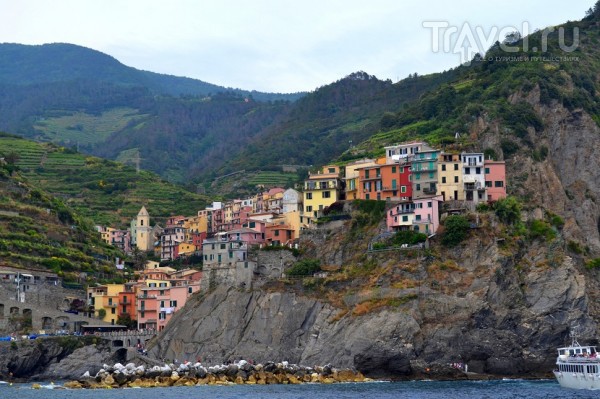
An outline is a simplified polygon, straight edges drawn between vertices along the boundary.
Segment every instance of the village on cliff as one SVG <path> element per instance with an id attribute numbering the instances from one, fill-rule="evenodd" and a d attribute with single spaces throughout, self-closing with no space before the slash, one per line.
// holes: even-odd
<path id="1" fill-rule="evenodd" d="M 86 316 L 114 326 L 125 317 L 134 322 L 139 330 L 161 331 L 192 294 L 222 284 L 247 288 L 256 276 L 282 278 L 286 271 L 283 262 L 262 262 L 256 255 L 258 248 L 273 247 L 297 249 L 299 238 L 304 230 L 318 228 L 320 224 L 343 216 L 331 211 L 331 205 L 342 201 L 365 200 L 386 201 L 385 231 L 390 232 L 409 230 L 432 236 L 438 230 L 442 209 L 458 212 L 476 208 L 477 204 L 496 201 L 506 196 L 505 162 L 485 159 L 484 153 L 450 153 L 433 148 L 423 142 L 410 142 L 386 147 L 384 158 L 357 160 L 342 167 L 335 165 L 324 166 L 318 173 L 309 175 L 300 192 L 294 189 L 273 188 L 249 198 L 214 203 L 193 216 L 171 216 L 162 227 L 151 223 L 151 216 L 143 205 L 129 229 L 121 230 L 106 226 L 96 226 L 103 239 L 126 253 L 151 251 L 164 262 L 191 256 L 202 257 L 202 271 L 191 269 L 177 270 L 149 260 L 137 280 L 119 284 L 106 284 L 88 288 L 85 300 Z M 35 289 L 36 284 L 41 282 L 56 286 L 59 279 L 50 273 L 21 272 L 5 270 L 0 272 L 1 281 L 19 285 L 17 302 L 27 302 L 27 292 Z M 58 324 L 58 320 L 51 320 L 39 326 L 47 330 L 67 327 L 67 323 Z M 124 267 L 117 261 L 117 268 Z"/>

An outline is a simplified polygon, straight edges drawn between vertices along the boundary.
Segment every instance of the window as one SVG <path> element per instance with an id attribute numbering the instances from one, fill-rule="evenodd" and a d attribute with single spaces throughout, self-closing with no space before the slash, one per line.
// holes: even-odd
<path id="1" fill-rule="evenodd" d="M 171 302 L 170 300 L 170 307 L 177 307 L 177 302 L 176 300 L 172 300 Z"/>
<path id="2" fill-rule="evenodd" d="M 397 188 L 397 183 L 396 179 L 392 179 L 392 188 L 393 190 Z"/>
<path id="3" fill-rule="evenodd" d="M 485 181 L 485 187 L 492 187 L 492 181 Z"/>
<path id="4" fill-rule="evenodd" d="M 476 169 L 476 174 L 481 174 L 481 169 L 482 168 L 478 167 Z"/>
<path id="5" fill-rule="evenodd" d="M 446 177 L 442 177 L 442 183 L 445 184 L 446 182 Z"/>
<path id="6" fill-rule="evenodd" d="M 160 307 L 163 308 L 165 307 L 165 303 L 164 300 L 161 300 L 160 303 Z"/>
<path id="7" fill-rule="evenodd" d="M 396 173 L 396 168 L 397 170 L 396 166 L 392 166 L 392 173 Z"/>
<path id="8" fill-rule="evenodd" d="M 330 198 L 331 196 L 331 192 L 329 191 L 323 191 L 322 194 L 322 198 Z"/>
<path id="9" fill-rule="evenodd" d="M 468 174 L 466 175 L 470 174 L 470 169 L 471 168 L 467 167 L 465 169 L 465 174 Z"/>
<path id="10" fill-rule="evenodd" d="M 159 315 L 159 320 L 165 320 L 166 318 L 166 312 L 160 312 Z"/>
<path id="11" fill-rule="evenodd" d="M 504 182 L 502 181 L 495 181 L 494 184 L 495 187 L 504 187 Z"/>
<path id="12" fill-rule="evenodd" d="M 335 168 L 328 168 L 328 173 L 335 173 Z"/>
<path id="13" fill-rule="evenodd" d="M 365 194 L 365 199 L 368 200 L 370 199 L 370 194 L 366 193 L 368 194 Z"/>
<path id="14" fill-rule="evenodd" d="M 420 180 L 421 175 L 422 174 L 418 173 L 414 176 L 416 176 L 416 180 Z"/>
<path id="15" fill-rule="evenodd" d="M 306 209 L 307 212 L 311 212 L 312 210 L 312 206 L 307 206 Z"/>
<path id="16" fill-rule="evenodd" d="M 454 183 L 458 183 L 459 181 L 459 177 L 458 176 L 454 176 Z"/>
<path id="17" fill-rule="evenodd" d="M 116 308 L 112 308 L 111 310 L 111 314 L 116 314 Z"/>
<path id="18" fill-rule="evenodd" d="M 455 171 L 459 170 L 459 164 L 457 163 L 454 164 L 454 169 Z"/>
<path id="19" fill-rule="evenodd" d="M 143 318 L 145 317 L 145 312 L 142 310 L 140 313 L 140 317 Z"/>
<path id="20" fill-rule="evenodd" d="M 432 208 L 432 203 L 430 200 L 428 203 L 427 201 L 427 206 L 428 208 Z"/>
<path id="21" fill-rule="evenodd" d="M 188 287 L 188 294 L 192 294 L 193 292 L 193 291 L 192 287 Z"/>
<path id="22" fill-rule="evenodd" d="M 306 194 L 306 198 L 307 200 L 311 200 L 312 198 L 312 194 L 311 192 L 307 192 Z"/>
<path id="23" fill-rule="evenodd" d="M 368 179 L 369 177 L 369 170 L 365 170 L 365 178 Z"/>
<path id="24" fill-rule="evenodd" d="M 446 165 L 444 164 L 441 165 L 441 170 L 444 171 L 446 171 Z"/>
<path id="25" fill-rule="evenodd" d="M 407 187 L 403 185 L 402 184 L 400 191 L 402 193 L 406 193 L 407 189 Z"/>
<path id="26" fill-rule="evenodd" d="M 228 255 L 230 260 L 231 259 L 233 258 L 233 251 L 229 251 Z"/>
<path id="27" fill-rule="evenodd" d="M 485 170 L 485 174 L 490 174 L 490 168 L 487 168 L 486 166 Z"/>
<path id="28" fill-rule="evenodd" d="M 160 290 L 159 293 L 159 295 L 165 295 L 165 291 L 164 290 Z"/>
<path id="29" fill-rule="evenodd" d="M 127 310 L 125 305 L 123 305 L 122 309 L 122 313 L 127 313 Z"/>
<path id="30" fill-rule="evenodd" d="M 274 236 L 277 236 L 278 238 L 279 234 L 279 230 L 275 230 L 274 232 Z"/>
<path id="31" fill-rule="evenodd" d="M 416 191 L 420 191 L 421 189 L 421 188 L 420 184 L 416 184 Z"/>
<path id="32" fill-rule="evenodd" d="M 408 222 L 408 217 L 407 215 L 403 215 L 402 218 L 402 222 Z"/>
<path id="33" fill-rule="evenodd" d="M 400 173 L 403 174 L 404 172 L 404 167 L 400 167 Z"/>
<path id="34" fill-rule="evenodd" d="M 226 244 L 225 243 L 221 243 L 220 245 L 220 249 L 226 249 Z"/>

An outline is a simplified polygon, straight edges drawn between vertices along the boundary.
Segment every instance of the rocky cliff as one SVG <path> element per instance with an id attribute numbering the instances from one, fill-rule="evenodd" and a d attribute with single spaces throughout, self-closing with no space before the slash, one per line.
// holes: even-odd
<path id="1" fill-rule="evenodd" d="M 103 364 L 120 359 L 117 353 L 110 350 L 110 343 L 95 337 L 83 337 L 65 336 L 63 337 L 42 338 L 35 340 L 23 340 L 8 342 L 0 342 L 0 379 L 5 380 L 37 379 L 41 378 L 60 379 L 79 378 L 83 372 L 88 371 L 95 373 L 100 370 Z"/>
<path id="2" fill-rule="evenodd" d="M 342 263 L 347 272 L 326 278 L 284 284 L 276 282 L 248 291 L 220 287 L 206 295 L 196 297 L 177 313 L 157 341 L 151 353 L 162 358 L 219 363 L 229 360 L 250 359 L 259 362 L 282 360 L 308 365 L 331 363 L 339 367 L 353 367 L 372 377 L 410 378 L 428 375 L 428 371 L 453 363 L 467 363 L 470 371 L 509 376 L 545 376 L 552 370 L 557 346 L 565 343 L 572 328 L 577 327 L 582 338 L 594 338 L 596 333 L 595 304 L 590 304 L 590 291 L 596 290 L 595 278 L 574 258 L 541 240 L 513 245 L 495 239 L 493 220 L 483 220 L 484 228 L 475 231 L 468 242 L 452 250 L 422 252 L 404 251 L 368 254 L 363 251 L 368 240 L 362 239 L 350 250 L 352 240 L 344 239 L 350 229 L 348 225 L 317 231 L 304 245 L 326 264 Z M 372 285 L 359 285 L 359 281 L 376 283 Z"/>

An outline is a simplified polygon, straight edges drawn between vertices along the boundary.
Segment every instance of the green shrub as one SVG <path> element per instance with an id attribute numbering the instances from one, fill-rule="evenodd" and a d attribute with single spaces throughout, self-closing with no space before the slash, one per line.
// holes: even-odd
<path id="1" fill-rule="evenodd" d="M 508 224 L 514 224 L 521 220 L 521 205 L 515 197 L 509 196 L 495 202 L 493 206 L 496 214 L 500 220 Z"/>
<path id="2" fill-rule="evenodd" d="M 550 224 L 545 221 L 541 220 L 534 220 L 530 223 L 529 230 L 529 235 L 531 239 L 540 238 L 548 241 L 554 239 L 556 236 L 556 232 L 552 228 Z"/>
<path id="3" fill-rule="evenodd" d="M 572 240 L 569 240 L 567 244 L 567 246 L 568 250 L 576 254 L 581 254 L 585 251 L 584 250 L 581 245 L 577 242 Z"/>
<path id="4" fill-rule="evenodd" d="M 311 275 L 321 270 L 320 265 L 320 260 L 316 259 L 306 259 L 301 261 L 300 261 L 293 265 L 286 273 L 289 276 L 306 276 Z"/>
<path id="5" fill-rule="evenodd" d="M 591 269 L 599 268 L 600 266 L 600 258 L 596 258 L 592 260 L 591 260 L 586 263 L 586 267 L 590 268 Z"/>
<path id="6" fill-rule="evenodd" d="M 408 230 L 404 231 L 400 231 L 396 232 L 392 239 L 392 244 L 397 246 L 404 244 L 414 245 L 423 242 L 425 242 L 427 238 L 427 234 L 417 232 L 412 230 Z"/>
<path id="7" fill-rule="evenodd" d="M 450 247 L 455 246 L 464 240 L 467 236 L 470 224 L 467 218 L 461 215 L 451 215 L 446 218 L 444 222 L 444 232 L 442 236 L 442 244 Z"/>

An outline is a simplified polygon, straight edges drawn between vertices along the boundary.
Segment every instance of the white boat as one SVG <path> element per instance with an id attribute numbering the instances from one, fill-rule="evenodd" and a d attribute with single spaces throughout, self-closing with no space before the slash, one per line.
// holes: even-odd
<path id="1" fill-rule="evenodd" d="M 600 355 L 597 351 L 595 346 L 583 346 L 578 343 L 576 339 L 573 339 L 571 345 L 558 349 L 557 368 L 554 372 L 554 374 L 561 387 L 565 388 L 594 390 L 595 389 L 600 389 Z"/>

